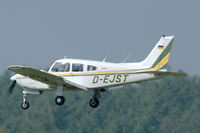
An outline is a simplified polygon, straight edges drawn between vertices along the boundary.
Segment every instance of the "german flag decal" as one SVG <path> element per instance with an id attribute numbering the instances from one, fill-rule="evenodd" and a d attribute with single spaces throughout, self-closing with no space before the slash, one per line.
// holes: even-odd
<path id="1" fill-rule="evenodd" d="M 165 46 L 159 45 L 158 44 L 158 49 L 163 49 L 164 47 Z"/>

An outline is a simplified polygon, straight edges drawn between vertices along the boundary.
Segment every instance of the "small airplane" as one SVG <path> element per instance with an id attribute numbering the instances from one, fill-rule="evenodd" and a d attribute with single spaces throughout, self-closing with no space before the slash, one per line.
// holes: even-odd
<path id="1" fill-rule="evenodd" d="M 170 56 L 170 52 L 174 38 L 174 36 L 167 36 L 163 35 L 148 56 L 143 61 L 135 63 L 114 63 L 106 62 L 105 60 L 101 61 L 97 61 L 77 59 L 70 59 L 66 58 L 55 61 L 47 72 L 39 70 L 25 66 L 16 65 L 8 66 L 8 70 L 18 73 L 10 78 L 13 82 L 9 89 L 10 94 L 11 93 L 16 83 L 23 88 L 23 100 L 21 105 L 22 109 L 26 109 L 30 106 L 26 99 L 27 94 L 41 94 L 45 91 L 55 91 L 56 93 L 55 103 L 58 105 L 62 105 L 65 103 L 65 99 L 63 96 L 63 91 L 73 90 L 82 90 L 84 91 L 93 90 L 95 95 L 90 99 L 89 104 L 92 108 L 96 108 L 99 104 L 99 98 L 101 98 L 101 93 L 112 87 L 124 85 L 128 84 L 139 83 L 151 80 L 159 79 L 168 76 L 186 76 L 186 73 L 168 72 L 166 69 L 168 61 Z"/>

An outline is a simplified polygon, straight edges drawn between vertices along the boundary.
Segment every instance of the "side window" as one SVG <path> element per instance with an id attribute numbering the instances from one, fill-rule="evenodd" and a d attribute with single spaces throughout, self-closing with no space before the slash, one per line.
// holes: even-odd
<path id="1" fill-rule="evenodd" d="M 74 72 L 78 72 L 83 71 L 83 64 L 73 64 L 72 67 L 72 71 Z"/>
<path id="2" fill-rule="evenodd" d="M 64 63 L 64 64 L 60 62 L 59 62 L 57 63 L 53 66 L 53 67 L 51 71 L 54 72 L 69 72 L 70 68 L 70 63 Z"/>
<path id="3" fill-rule="evenodd" d="M 90 65 L 87 66 L 87 71 L 94 71 L 98 68 L 97 67 Z"/>

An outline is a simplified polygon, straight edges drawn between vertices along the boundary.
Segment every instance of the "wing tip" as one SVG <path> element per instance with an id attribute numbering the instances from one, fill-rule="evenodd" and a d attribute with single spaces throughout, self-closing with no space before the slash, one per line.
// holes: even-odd
<path id="1" fill-rule="evenodd" d="M 20 69 L 25 67 L 27 66 L 17 65 L 11 65 L 6 68 L 9 70 L 16 69 Z"/>

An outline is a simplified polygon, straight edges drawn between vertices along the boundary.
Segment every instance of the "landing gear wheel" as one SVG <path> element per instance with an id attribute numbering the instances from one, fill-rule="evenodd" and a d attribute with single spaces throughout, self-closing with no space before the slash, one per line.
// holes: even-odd
<path id="1" fill-rule="evenodd" d="M 98 98 L 94 98 L 90 99 L 90 102 L 89 103 L 92 108 L 94 108 L 98 107 L 99 103 L 99 102 Z"/>
<path id="2" fill-rule="evenodd" d="M 29 104 L 26 100 L 25 102 L 22 102 L 21 107 L 21 108 L 25 110 L 29 108 Z"/>
<path id="3" fill-rule="evenodd" d="M 56 104 L 59 105 L 63 105 L 65 102 L 65 98 L 62 96 L 57 96 L 55 99 Z"/>

